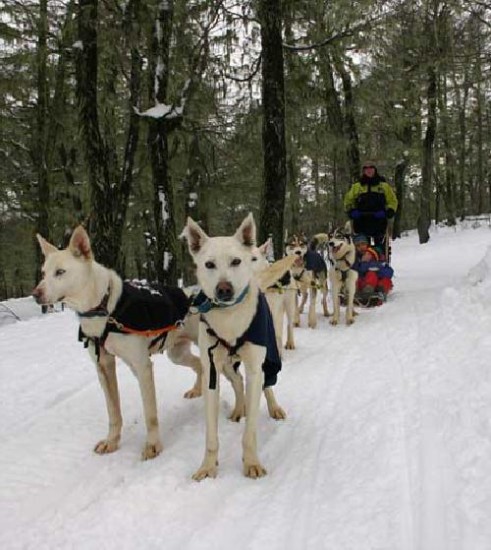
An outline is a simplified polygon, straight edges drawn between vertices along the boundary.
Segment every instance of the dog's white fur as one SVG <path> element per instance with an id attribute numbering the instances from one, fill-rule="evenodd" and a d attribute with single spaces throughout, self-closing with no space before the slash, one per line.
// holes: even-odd
<path id="1" fill-rule="evenodd" d="M 355 321 L 354 300 L 358 275 L 357 271 L 351 268 L 356 258 L 356 249 L 350 234 L 337 229 L 327 235 L 329 255 L 331 266 L 329 270 L 329 274 L 334 311 L 330 323 L 333 325 L 338 325 L 340 316 L 340 292 L 344 290 L 346 306 L 346 324 L 351 325 Z"/>
<path id="2" fill-rule="evenodd" d="M 291 269 L 296 259 L 294 256 L 288 256 L 271 264 L 268 263 L 267 256 L 270 239 L 262 245 L 258 247 L 254 253 L 255 259 L 255 267 L 260 285 L 265 295 L 272 314 L 278 349 L 281 355 L 283 346 L 284 322 L 285 315 L 287 320 L 287 336 L 284 348 L 291 350 L 295 348 L 293 329 L 295 320 L 296 310 L 296 298 L 299 287 L 292 275 L 289 285 L 281 288 L 272 286 L 279 281 L 287 271 L 291 273 Z M 266 286 L 262 284 L 263 273 L 267 273 L 272 281 Z M 275 274 L 271 277 L 272 272 Z"/>
<path id="3" fill-rule="evenodd" d="M 318 275 L 312 271 L 305 269 L 304 261 L 304 257 L 308 249 L 308 244 L 306 238 L 302 236 L 293 235 L 288 240 L 286 244 L 286 254 L 295 257 L 296 261 L 291 270 L 293 275 L 299 286 L 301 297 L 300 303 L 296 307 L 294 326 L 300 326 L 300 316 L 310 295 L 308 314 L 308 326 L 315 329 L 317 325 L 316 309 L 317 290 L 320 289 L 322 297 L 323 316 L 329 317 L 329 313 L 327 303 L 327 295 L 328 291 L 327 280 L 327 274 L 322 273 Z M 323 242 L 319 239 L 318 242 Z"/>
<path id="4" fill-rule="evenodd" d="M 75 229 L 67 249 L 59 250 L 39 235 L 37 237 L 45 258 L 43 269 L 43 278 L 32 294 L 40 304 L 54 303 L 61 300 L 78 313 L 86 312 L 98 306 L 109 290 L 107 309 L 110 314 L 114 310 L 122 291 L 122 280 L 115 272 L 94 261 L 89 238 L 83 227 L 79 226 Z M 143 459 L 155 458 L 163 448 L 160 438 L 153 370 L 150 354 L 159 350 L 148 348 L 152 338 L 131 334 L 122 334 L 110 332 L 97 360 L 93 344 L 88 347 L 96 367 L 99 380 L 105 396 L 109 422 L 108 436 L 95 445 L 95 452 L 101 454 L 113 452 L 118 448 L 122 430 L 122 417 L 115 365 L 115 356 L 119 357 L 127 364 L 138 379 L 142 398 L 147 432 L 146 442 L 142 454 Z M 199 358 L 191 354 L 191 340 L 197 340 L 198 318 L 188 317 L 184 326 L 168 333 L 164 348 L 172 362 L 190 367 L 197 373 L 196 385 L 184 396 L 197 398 L 201 393 L 201 364 Z M 98 338 L 103 333 L 108 317 L 80 318 L 81 327 L 85 335 Z"/>
<path id="5" fill-rule="evenodd" d="M 220 379 L 219 375 L 230 361 L 229 350 L 220 343 L 213 351 L 213 359 L 217 373 L 215 389 L 210 389 L 210 376 L 211 368 L 208 352 L 217 342 L 216 338 L 208 333 L 208 325 L 223 340 L 233 347 L 238 338 L 246 331 L 255 315 L 259 289 L 258 284 L 254 276 L 253 257 L 256 229 L 253 217 L 250 213 L 244 220 L 234 235 L 226 237 L 209 237 L 196 222 L 189 218 L 182 234 L 187 239 L 189 250 L 197 267 L 197 277 L 199 285 L 208 298 L 230 304 L 229 307 L 215 308 L 203 314 L 206 323 L 200 321 L 199 334 L 199 346 L 203 368 L 203 392 L 205 399 L 206 421 L 206 446 L 203 462 L 192 478 L 199 480 L 217 475 L 218 453 L 218 414 Z M 262 367 L 267 352 L 264 347 L 247 342 L 237 351 L 237 358 L 244 364 L 246 372 L 246 421 L 243 439 L 243 471 L 245 476 L 255 478 L 264 476 L 266 472 L 257 455 L 256 433 L 261 391 L 264 377 Z M 234 302 L 249 285 L 249 290 L 241 302 Z M 272 388 L 264 390 L 273 395 Z"/>

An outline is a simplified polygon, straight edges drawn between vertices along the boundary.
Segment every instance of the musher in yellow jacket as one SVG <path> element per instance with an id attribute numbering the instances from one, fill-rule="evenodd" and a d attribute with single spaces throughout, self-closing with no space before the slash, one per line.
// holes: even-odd
<path id="1" fill-rule="evenodd" d="M 361 178 L 351 186 L 344 198 L 344 207 L 347 214 L 353 222 L 353 230 L 355 234 L 362 233 L 375 238 L 376 243 L 382 242 L 386 231 L 388 220 L 394 216 L 398 206 L 398 201 L 393 189 L 383 176 L 378 174 L 377 168 L 373 162 L 367 160 L 363 165 Z"/>

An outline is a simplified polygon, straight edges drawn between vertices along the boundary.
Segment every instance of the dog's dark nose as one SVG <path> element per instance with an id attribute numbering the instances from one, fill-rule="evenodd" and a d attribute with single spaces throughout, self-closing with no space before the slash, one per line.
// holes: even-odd
<path id="1" fill-rule="evenodd" d="M 301 256 L 302 252 L 299 250 L 295 252 L 295 254 Z"/>
<path id="2" fill-rule="evenodd" d="M 335 245 L 336 244 L 332 241 L 329 241 L 329 246 L 334 247 Z"/>
<path id="3" fill-rule="evenodd" d="M 234 295 L 234 291 L 233 287 L 230 283 L 226 281 L 222 281 L 217 284 L 215 291 L 216 298 L 221 301 L 227 302 L 232 300 Z"/>
<path id="4" fill-rule="evenodd" d="M 34 288 L 31 294 L 37 303 L 40 304 L 42 303 L 42 291 L 38 288 L 40 287 L 35 287 L 37 288 Z"/>

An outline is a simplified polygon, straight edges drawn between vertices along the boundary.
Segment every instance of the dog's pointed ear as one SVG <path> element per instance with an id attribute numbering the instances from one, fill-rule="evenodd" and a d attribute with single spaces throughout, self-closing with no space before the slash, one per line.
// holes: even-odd
<path id="1" fill-rule="evenodd" d="M 238 239 L 240 243 L 245 246 L 250 247 L 255 246 L 256 240 L 256 227 L 252 213 L 249 213 L 247 217 L 243 221 L 240 226 L 235 233 L 234 237 Z"/>
<path id="2" fill-rule="evenodd" d="M 178 238 L 184 238 L 187 240 L 188 246 L 190 253 L 194 256 L 200 251 L 204 244 L 209 238 L 207 234 L 203 230 L 191 217 L 188 216 L 186 225 Z"/>
<path id="3" fill-rule="evenodd" d="M 272 243 L 271 242 L 271 238 L 268 238 L 268 240 L 258 247 L 258 249 L 261 255 L 266 256 L 269 250 Z"/>
<path id="4" fill-rule="evenodd" d="M 46 257 L 50 254 L 54 252 L 59 251 L 58 250 L 55 246 L 50 243 L 39 234 L 36 235 L 36 236 L 43 254 Z"/>
<path id="5" fill-rule="evenodd" d="M 80 224 L 74 231 L 70 239 L 68 247 L 72 254 L 77 257 L 81 257 L 88 260 L 93 258 L 93 256 L 89 237 L 86 231 Z"/>

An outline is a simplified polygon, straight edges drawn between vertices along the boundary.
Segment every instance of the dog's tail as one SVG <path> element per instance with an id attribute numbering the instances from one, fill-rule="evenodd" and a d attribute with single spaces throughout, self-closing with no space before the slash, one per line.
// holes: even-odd
<path id="1" fill-rule="evenodd" d="M 328 242 L 329 238 L 328 234 L 324 233 L 317 233 L 312 239 L 309 244 L 309 245 L 310 250 L 316 251 L 320 245 L 325 243 Z"/>

